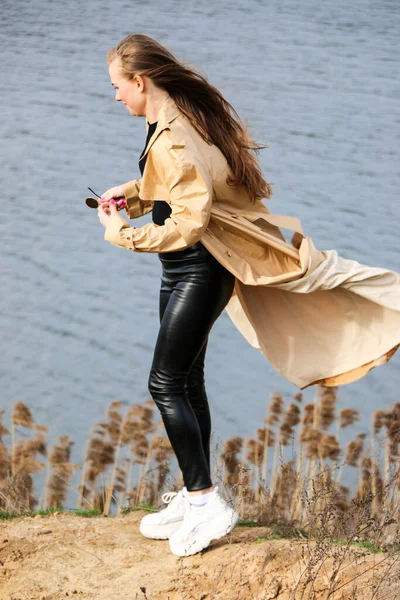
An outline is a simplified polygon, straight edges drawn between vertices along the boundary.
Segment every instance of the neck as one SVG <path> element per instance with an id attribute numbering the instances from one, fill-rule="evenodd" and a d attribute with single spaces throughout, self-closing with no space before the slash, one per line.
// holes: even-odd
<path id="1" fill-rule="evenodd" d="M 166 92 L 162 92 L 152 96 L 147 99 L 145 115 L 148 123 L 151 124 L 158 120 L 158 116 L 161 108 L 165 102 L 169 98 L 169 94 Z"/>

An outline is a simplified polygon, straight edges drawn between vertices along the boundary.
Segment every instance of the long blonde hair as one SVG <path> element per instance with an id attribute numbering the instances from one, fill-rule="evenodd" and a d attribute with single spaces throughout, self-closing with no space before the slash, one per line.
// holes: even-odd
<path id="1" fill-rule="evenodd" d="M 136 75 L 147 76 L 160 88 L 167 91 L 179 109 L 203 138 L 207 142 L 216 145 L 224 155 L 234 176 L 228 177 L 227 183 L 233 186 L 240 184 L 244 186 L 253 201 L 264 198 L 270 198 L 272 194 L 271 186 L 264 178 L 256 155 L 264 146 L 258 144 L 251 139 L 238 114 L 217 88 L 210 84 L 203 75 L 182 63 L 166 48 L 145 34 L 129 34 L 107 53 L 108 64 L 119 58 L 122 75 L 130 80 Z"/>

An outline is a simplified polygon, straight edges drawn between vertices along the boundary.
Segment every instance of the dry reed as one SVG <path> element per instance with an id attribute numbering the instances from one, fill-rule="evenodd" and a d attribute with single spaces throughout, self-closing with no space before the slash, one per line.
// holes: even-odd
<path id="1" fill-rule="evenodd" d="M 302 394 L 296 394 L 286 408 L 282 396 L 276 393 L 271 396 L 263 426 L 257 429 L 254 438 L 230 437 L 223 446 L 215 462 L 223 468 L 212 476 L 220 481 L 223 492 L 233 491 L 240 516 L 261 523 L 283 523 L 296 528 L 307 528 L 312 535 L 350 536 L 399 544 L 399 505 L 400 403 L 395 403 L 391 409 L 374 412 L 370 435 L 360 433 L 342 449 L 339 439 L 340 431 L 353 425 L 359 418 L 358 412 L 351 408 L 343 408 L 337 415 L 338 389 L 318 387 L 313 402 L 303 405 Z M 154 422 L 154 402 L 149 400 L 142 405 L 131 405 L 123 415 L 121 402 L 113 401 L 107 409 L 104 421 L 95 423 L 90 432 L 84 453 L 79 483 L 75 490 L 72 479 L 79 466 L 71 463 L 71 448 L 73 444 L 68 435 L 61 436 L 58 443 L 49 451 L 47 465 L 39 461 L 38 455 L 47 456 L 46 428 L 35 423 L 29 409 L 21 403 L 14 404 L 11 420 L 11 431 L 3 424 L 5 411 L 0 411 L 0 508 L 21 514 L 39 504 L 33 490 L 33 476 L 47 466 L 43 495 L 43 508 L 62 506 L 73 489 L 77 492 L 77 508 L 96 508 L 108 515 L 111 511 L 146 503 L 159 506 L 161 493 L 167 489 L 179 489 L 182 481 L 177 469 L 172 448 L 166 435 L 162 421 Z M 357 473 L 357 483 L 351 491 L 340 483 L 345 470 L 350 475 Z M 20 439 L 20 427 L 30 431 L 30 439 Z M 295 456 L 287 458 L 290 444 Z M 11 436 L 11 445 L 7 446 L 4 439 Z M 383 457 L 378 456 L 378 448 L 383 448 Z M 272 455 L 271 466 L 268 460 L 269 448 Z"/>

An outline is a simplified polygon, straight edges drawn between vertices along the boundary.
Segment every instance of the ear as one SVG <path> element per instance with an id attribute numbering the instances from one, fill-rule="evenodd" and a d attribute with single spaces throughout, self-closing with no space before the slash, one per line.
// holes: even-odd
<path id="1" fill-rule="evenodd" d="M 146 84 L 145 77 L 143 77 L 140 75 L 135 75 L 133 79 L 133 81 L 138 91 L 142 93 L 146 90 Z"/>

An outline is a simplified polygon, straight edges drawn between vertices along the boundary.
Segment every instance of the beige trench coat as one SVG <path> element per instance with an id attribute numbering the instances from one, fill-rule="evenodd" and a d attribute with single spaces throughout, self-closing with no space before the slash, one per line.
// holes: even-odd
<path id="1" fill-rule="evenodd" d="M 169 98 L 160 109 L 157 127 L 147 147 L 147 160 L 143 178 L 124 183 L 128 217 L 133 219 L 151 211 L 155 200 L 166 200 L 173 210 L 163 226 L 150 223 L 135 229 L 117 213 L 105 231 L 105 239 L 118 246 L 137 252 L 160 252 L 181 250 L 200 240 L 219 262 L 236 276 L 235 289 L 227 307 L 228 315 L 250 344 L 262 351 L 270 363 L 287 379 L 301 388 L 320 382 L 326 385 L 337 385 L 354 381 L 367 373 L 372 368 L 387 361 L 400 343 L 400 275 L 388 270 L 370 267 L 340 257 L 334 250 L 318 251 L 310 238 L 304 236 L 300 222 L 295 218 L 272 215 L 262 201 L 251 202 L 243 186 L 229 186 L 225 181 L 230 171 L 225 158 L 216 146 L 207 144 Z M 293 231 L 292 240 L 286 241 L 280 229 Z"/>

